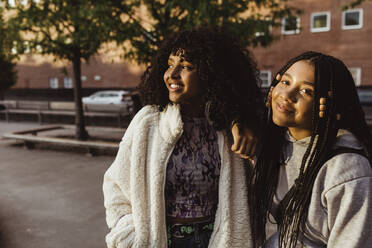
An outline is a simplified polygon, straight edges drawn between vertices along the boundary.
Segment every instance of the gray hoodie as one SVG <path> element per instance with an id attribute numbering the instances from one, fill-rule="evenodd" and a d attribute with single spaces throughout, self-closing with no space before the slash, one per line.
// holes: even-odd
<path id="1" fill-rule="evenodd" d="M 360 155 L 355 153 L 344 153 L 335 156 L 326 162 L 320 170 L 315 180 L 311 198 L 305 234 L 300 237 L 306 247 L 310 248 L 327 247 L 363 248 L 372 247 L 372 172 L 370 164 L 366 157 Z M 285 164 L 281 166 L 277 191 L 274 200 L 272 215 L 276 218 L 278 205 L 293 184 L 299 173 L 302 158 L 310 141 L 310 136 L 301 140 L 296 140 L 287 133 L 287 143 L 285 147 Z M 361 149 L 361 145 L 354 135 L 345 130 L 340 130 L 337 136 L 335 147 L 340 146 Z M 277 225 L 269 221 L 267 228 L 272 235 L 268 234 L 269 238 L 265 246 L 267 248 L 274 248 L 278 247 L 278 238 Z M 297 247 L 301 247 L 299 241 Z"/>

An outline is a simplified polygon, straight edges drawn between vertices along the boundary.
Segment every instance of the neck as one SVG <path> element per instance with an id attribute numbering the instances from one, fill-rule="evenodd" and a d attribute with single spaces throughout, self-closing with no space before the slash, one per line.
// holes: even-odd
<path id="1" fill-rule="evenodd" d="M 295 140 L 300 140 L 307 137 L 311 136 L 312 132 L 311 130 L 307 129 L 292 128 L 288 127 L 289 132 L 293 138 L 297 139 Z"/>
<path id="2" fill-rule="evenodd" d="M 186 104 L 181 104 L 181 111 L 182 115 L 184 115 L 190 117 L 203 117 L 205 116 L 204 109 L 204 105 L 200 104 L 201 105 L 189 104 L 188 104 L 184 103 Z"/>

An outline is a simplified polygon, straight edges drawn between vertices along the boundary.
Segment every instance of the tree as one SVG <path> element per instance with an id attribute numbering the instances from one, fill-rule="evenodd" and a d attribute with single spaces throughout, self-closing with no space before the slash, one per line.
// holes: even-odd
<path id="1" fill-rule="evenodd" d="M 352 0 L 350 3 L 346 4 L 343 6 L 343 10 L 350 9 L 350 8 L 354 8 L 360 5 L 364 2 L 368 1 L 372 1 L 370 0 Z"/>
<path id="2" fill-rule="evenodd" d="M 0 69 L 1 67 L 0 74 L 0 95 L 2 98 L 2 93 L 6 90 L 12 86 L 16 83 L 17 75 L 15 69 L 16 64 L 6 58 L 4 55 L 0 54 Z"/>
<path id="3" fill-rule="evenodd" d="M 26 44 L 32 53 L 38 53 L 52 55 L 57 59 L 66 60 L 72 63 L 74 79 L 75 120 L 76 130 L 76 138 L 80 140 L 87 139 L 88 135 L 85 125 L 81 97 L 81 65 L 82 61 L 88 62 L 92 55 L 96 54 L 103 43 L 107 42 L 113 39 L 111 30 L 116 23 L 121 23 L 121 27 L 123 31 L 129 30 L 130 27 L 123 22 L 117 8 L 127 13 L 132 14 L 132 8 L 137 4 L 129 0 L 121 1 L 89 0 L 49 0 L 39 1 L 31 0 L 29 1 L 21 1 L 21 3 L 13 7 L 7 4 L 7 7 L 11 15 L 8 21 L 11 26 L 16 30 L 20 30 L 22 35 L 19 44 Z M 19 53 L 25 50 L 20 50 Z"/>
<path id="4" fill-rule="evenodd" d="M 11 53 L 12 43 L 12 37 L 17 35 L 12 33 L 11 34 L 3 18 L 3 8 L 0 7 L 0 69 L 1 67 L 0 74 L 0 98 L 2 97 L 2 93 L 16 83 L 17 75 L 15 69 L 16 64 L 13 61 L 14 57 Z"/>
<path id="5" fill-rule="evenodd" d="M 259 45 L 266 46 L 275 40 L 275 36 L 271 31 L 272 27 L 281 26 L 281 18 L 292 16 L 301 12 L 299 9 L 291 8 L 286 5 L 287 0 L 190 0 L 186 1 L 182 0 L 142 0 L 142 5 L 147 9 L 148 17 L 138 16 L 123 11 L 128 17 L 136 31 L 132 35 L 129 40 L 131 46 L 125 46 L 125 57 L 140 63 L 148 63 L 154 55 L 159 45 L 165 36 L 179 30 L 192 28 L 205 25 L 214 26 L 219 26 L 229 30 L 240 38 L 242 45 L 248 46 L 251 45 L 255 46 Z M 119 42 L 128 40 L 128 35 L 121 36 L 123 33 L 119 25 L 116 31 L 116 36 Z"/>

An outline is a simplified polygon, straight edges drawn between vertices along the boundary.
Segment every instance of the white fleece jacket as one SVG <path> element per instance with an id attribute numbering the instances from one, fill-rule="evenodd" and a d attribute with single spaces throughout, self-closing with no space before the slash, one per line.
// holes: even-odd
<path id="1" fill-rule="evenodd" d="M 308 212 L 308 218 L 306 224 L 305 237 L 301 236 L 306 248 L 338 248 L 342 247 L 349 248 L 372 248 L 372 171 L 371 166 L 366 157 L 355 153 L 343 153 L 333 157 L 324 164 L 320 170 L 315 180 Z M 286 163 L 281 167 L 277 191 L 274 200 L 273 216 L 275 216 L 278 205 L 293 184 L 299 173 L 302 158 L 309 144 L 310 136 L 301 140 L 296 140 L 288 134 L 285 152 Z M 337 137 L 335 147 L 348 147 L 356 149 L 362 148 L 358 140 L 349 132 L 345 130 L 340 130 Z M 266 248 L 278 248 L 278 233 L 276 232 L 267 240 Z M 268 223 L 270 230 L 276 229 L 276 225 L 272 223 Z M 302 247 L 299 243 L 297 247 Z"/>
<path id="2" fill-rule="evenodd" d="M 160 113 L 155 106 L 146 106 L 137 113 L 126 131 L 121 143 L 116 159 L 105 174 L 103 183 L 104 201 L 107 223 L 111 230 L 106 239 L 108 248 L 125 248 L 130 247 L 143 248 L 147 247 L 162 248 L 167 248 L 164 190 L 166 165 L 176 143 L 182 134 L 183 129 L 179 106 L 170 104 Z M 246 191 L 246 182 L 243 164 L 239 156 L 233 154 L 230 150 L 230 145 L 226 134 L 222 132 L 217 132 L 219 149 L 221 160 L 221 167 L 219 185 L 219 200 L 214 227 L 209 246 L 215 248 L 251 247 L 251 238 Z"/>

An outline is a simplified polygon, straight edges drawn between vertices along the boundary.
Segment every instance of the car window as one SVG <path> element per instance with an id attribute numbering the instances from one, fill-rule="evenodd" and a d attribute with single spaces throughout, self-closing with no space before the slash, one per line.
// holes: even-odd
<path id="1" fill-rule="evenodd" d="M 358 93 L 359 99 L 361 103 L 372 103 L 372 91 L 359 91 Z"/>

